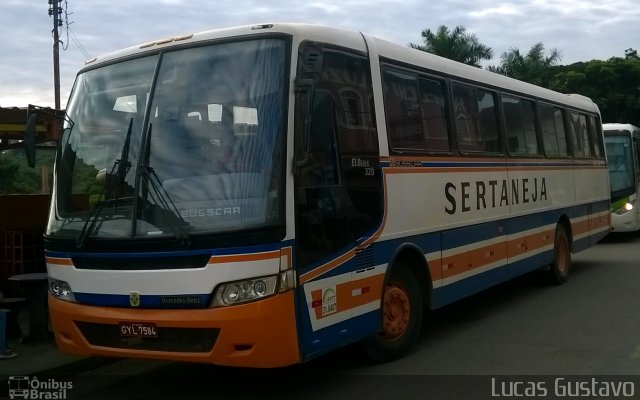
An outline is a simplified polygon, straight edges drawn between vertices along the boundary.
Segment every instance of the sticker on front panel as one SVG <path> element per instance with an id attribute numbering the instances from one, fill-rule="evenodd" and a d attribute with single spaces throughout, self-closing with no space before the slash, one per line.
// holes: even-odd
<path id="1" fill-rule="evenodd" d="M 337 310 L 336 291 L 336 287 L 335 286 L 331 287 L 322 289 L 322 316 L 324 316 L 335 313 Z"/>

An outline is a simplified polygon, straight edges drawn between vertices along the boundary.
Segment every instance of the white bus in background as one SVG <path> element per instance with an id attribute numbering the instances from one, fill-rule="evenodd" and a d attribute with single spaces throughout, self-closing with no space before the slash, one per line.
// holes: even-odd
<path id="1" fill-rule="evenodd" d="M 613 231 L 620 232 L 636 231 L 640 229 L 640 209 L 637 203 L 638 192 L 640 191 L 640 128 L 629 124 L 610 123 L 602 125 L 604 130 L 607 156 L 609 164 L 611 195 L 612 227 Z"/>

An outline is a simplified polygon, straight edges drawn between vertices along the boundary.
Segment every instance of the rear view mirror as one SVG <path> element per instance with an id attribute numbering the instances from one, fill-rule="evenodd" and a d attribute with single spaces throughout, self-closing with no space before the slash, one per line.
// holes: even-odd
<path id="1" fill-rule="evenodd" d="M 32 168 L 35 167 L 36 136 L 36 114 L 34 113 L 29 115 L 27 120 L 24 137 L 24 144 L 25 154 L 27 161 L 28 166 Z"/>

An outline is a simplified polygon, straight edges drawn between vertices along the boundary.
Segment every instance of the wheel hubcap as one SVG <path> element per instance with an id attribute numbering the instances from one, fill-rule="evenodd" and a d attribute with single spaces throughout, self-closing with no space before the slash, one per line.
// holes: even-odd
<path id="1" fill-rule="evenodd" d="M 410 306 L 409 299 L 406 292 L 398 286 L 392 284 L 386 287 L 384 297 L 383 320 L 383 335 L 387 340 L 392 341 L 398 340 L 406 331 L 409 325 L 410 315 Z"/>

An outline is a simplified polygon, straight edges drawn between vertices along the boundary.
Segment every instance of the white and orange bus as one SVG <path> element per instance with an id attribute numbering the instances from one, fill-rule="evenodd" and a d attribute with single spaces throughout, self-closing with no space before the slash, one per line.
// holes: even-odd
<path id="1" fill-rule="evenodd" d="M 612 219 L 611 217 L 612 231 L 619 232 L 632 232 L 640 230 L 640 206 L 637 201 L 640 190 L 640 128 L 630 124 L 612 123 L 604 123 L 603 127 L 606 152 L 609 163 L 611 205 Z"/>
<path id="2" fill-rule="evenodd" d="M 50 287 L 49 308 L 58 347 L 64 352 L 104 356 L 154 358 L 237 366 L 274 367 L 303 362 L 349 343 L 360 342 L 376 361 L 392 360 L 408 352 L 419 336 L 425 309 L 435 309 L 527 272 L 545 267 L 556 284 L 567 280 L 572 253 L 590 247 L 609 231 L 609 190 L 599 111 L 589 98 L 557 93 L 356 32 L 302 24 L 265 24 L 172 37 L 136 46 L 89 61 L 78 75 L 68 103 L 45 242 Z"/>

